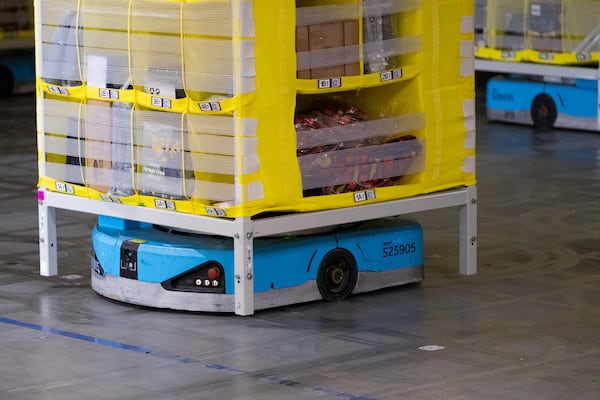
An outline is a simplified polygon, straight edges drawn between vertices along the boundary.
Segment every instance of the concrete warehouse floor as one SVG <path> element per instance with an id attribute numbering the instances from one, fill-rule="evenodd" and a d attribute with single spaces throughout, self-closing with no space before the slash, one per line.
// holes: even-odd
<path id="1" fill-rule="evenodd" d="M 356 296 L 339 303 L 318 302 L 263 311 L 249 317 L 178 312 L 141 308 L 106 300 L 90 289 L 90 231 L 95 218 L 58 209 L 59 276 L 48 278 L 39 276 L 34 97 L 26 95 L 0 100 L 0 212 L 0 400 L 163 399 L 359 399 L 588 400 L 600 399 L 600 133 L 559 130 L 538 133 L 529 127 L 487 123 L 479 106 L 478 139 L 478 275 L 466 277 L 458 275 L 458 209 L 446 209 L 417 215 L 425 234 L 425 282 Z"/>

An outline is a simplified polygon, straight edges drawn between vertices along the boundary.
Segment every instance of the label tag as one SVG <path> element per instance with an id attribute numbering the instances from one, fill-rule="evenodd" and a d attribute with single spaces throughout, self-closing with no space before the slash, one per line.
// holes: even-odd
<path id="1" fill-rule="evenodd" d="M 321 89 L 340 88 L 342 85 L 342 81 L 341 77 L 335 77 L 337 78 L 323 79 L 319 79 L 318 82 L 318 88 Z"/>
<path id="2" fill-rule="evenodd" d="M 176 210 L 175 203 L 172 201 L 160 199 L 155 199 L 155 206 L 160 209 L 164 209 L 173 211 Z"/>
<path id="3" fill-rule="evenodd" d="M 66 88 L 58 86 L 50 85 L 48 85 L 48 90 L 52 93 L 54 94 L 69 95 L 69 91 Z"/>
<path id="4" fill-rule="evenodd" d="M 64 193 L 73 194 L 75 193 L 74 188 L 73 186 L 62 182 L 56 182 L 56 184 L 55 186 L 57 191 L 64 192 Z"/>
<path id="5" fill-rule="evenodd" d="M 120 204 L 121 202 L 122 201 L 118 198 L 107 194 L 100 194 L 101 199 L 106 202 L 116 203 Z"/>
<path id="6" fill-rule="evenodd" d="M 381 82 L 384 82 L 396 79 L 398 79 L 402 78 L 403 74 L 402 69 L 398 69 L 394 70 L 381 72 L 380 77 Z"/>
<path id="7" fill-rule="evenodd" d="M 151 98 L 151 102 L 152 106 L 159 107 L 167 109 L 171 109 L 171 101 L 170 99 L 152 96 Z"/>
<path id="8" fill-rule="evenodd" d="M 373 189 L 369 189 L 367 190 L 359 191 L 354 193 L 354 201 L 357 202 L 372 200 L 376 198 L 375 190 Z"/>
<path id="9" fill-rule="evenodd" d="M 109 99 L 119 99 L 119 91 L 117 90 L 101 88 L 100 90 L 99 88 L 99 97 Z"/>
<path id="10" fill-rule="evenodd" d="M 206 207 L 206 211 L 208 215 L 223 217 L 227 216 L 225 210 L 219 208 L 211 207 Z"/>
<path id="11" fill-rule="evenodd" d="M 202 111 L 221 111 L 221 106 L 219 102 L 202 102 L 197 104 L 199 105 L 199 106 Z"/>

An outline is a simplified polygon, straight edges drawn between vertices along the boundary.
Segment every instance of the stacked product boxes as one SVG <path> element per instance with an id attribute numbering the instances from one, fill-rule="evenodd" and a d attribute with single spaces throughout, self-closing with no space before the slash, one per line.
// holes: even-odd
<path id="1" fill-rule="evenodd" d="M 229 217 L 252 216 L 268 211 L 289 212 L 322 210 L 404 198 L 475 183 L 475 116 L 473 74 L 473 2 L 465 0 L 438 1 L 330 0 L 326 1 L 198 0 L 47 0 L 39 1 L 38 84 L 40 186 L 46 189 L 102 201 L 166 209 L 178 212 Z"/>
<path id="2" fill-rule="evenodd" d="M 478 57 L 492 59 L 516 61 L 527 61 L 560 64 L 571 64 L 597 62 L 600 58 L 600 1 L 596 0 L 477 0 L 476 24 L 479 33 L 476 41 Z"/>

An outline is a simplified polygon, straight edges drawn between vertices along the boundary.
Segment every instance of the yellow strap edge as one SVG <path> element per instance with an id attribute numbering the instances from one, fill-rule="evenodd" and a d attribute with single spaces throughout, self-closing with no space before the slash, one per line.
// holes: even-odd
<path id="1" fill-rule="evenodd" d="M 68 86 L 45 82 L 42 78 L 37 78 L 37 85 L 45 94 L 68 100 L 98 100 L 110 102 L 122 102 L 136 105 L 136 107 L 181 114 L 186 113 L 211 115 L 230 114 L 241 105 L 251 103 L 255 97 L 254 92 L 223 99 L 199 101 L 187 97 L 179 99 L 174 99 L 156 96 L 134 89 L 110 89 L 84 85 L 74 86 Z"/>
<path id="2" fill-rule="evenodd" d="M 297 89 L 299 93 L 305 94 L 309 94 L 337 92 L 341 90 L 349 90 L 372 87 L 381 86 L 409 80 L 414 78 L 421 72 L 422 67 L 419 63 L 371 74 L 315 79 L 297 79 Z"/>

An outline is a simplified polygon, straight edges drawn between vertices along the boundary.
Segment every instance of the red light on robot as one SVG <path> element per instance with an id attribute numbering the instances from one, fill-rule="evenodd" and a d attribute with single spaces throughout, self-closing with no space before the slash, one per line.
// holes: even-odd
<path id="1" fill-rule="evenodd" d="M 212 280 L 219 278 L 220 274 L 221 273 L 219 268 L 215 267 L 212 267 L 208 269 L 207 273 L 207 277 Z"/>

